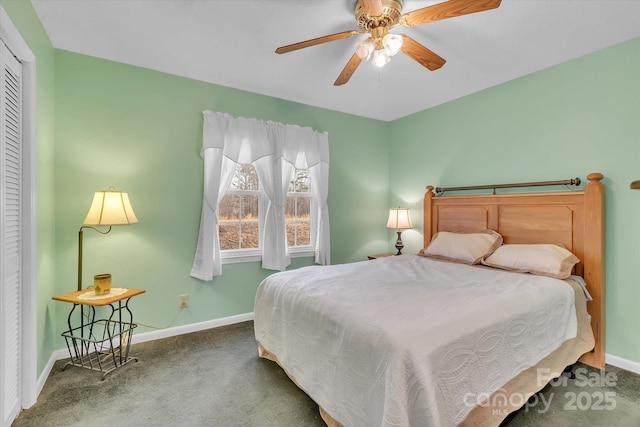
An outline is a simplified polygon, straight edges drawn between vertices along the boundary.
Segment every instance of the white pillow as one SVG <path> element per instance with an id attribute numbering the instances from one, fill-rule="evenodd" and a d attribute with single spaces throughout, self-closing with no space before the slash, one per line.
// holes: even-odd
<path id="1" fill-rule="evenodd" d="M 501 235 L 492 230 L 485 230 L 475 233 L 457 233 L 445 231 L 436 233 L 428 246 L 420 251 L 418 255 L 439 259 L 468 264 L 479 264 L 483 258 L 491 253 L 502 244 L 503 240 Z"/>
<path id="2" fill-rule="evenodd" d="M 548 244 L 508 244 L 500 247 L 492 254 L 482 260 L 483 264 L 489 266 L 512 271 L 536 274 L 562 279 L 568 278 L 574 265 L 578 263 L 579 259 L 562 245 Z"/>

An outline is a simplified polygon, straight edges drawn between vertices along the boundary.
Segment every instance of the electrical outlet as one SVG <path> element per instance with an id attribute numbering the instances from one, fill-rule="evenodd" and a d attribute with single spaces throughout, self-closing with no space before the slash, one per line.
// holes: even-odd
<path id="1" fill-rule="evenodd" d="M 184 308 L 188 307 L 189 299 L 189 298 L 188 294 L 184 294 L 180 295 L 180 308 Z"/>

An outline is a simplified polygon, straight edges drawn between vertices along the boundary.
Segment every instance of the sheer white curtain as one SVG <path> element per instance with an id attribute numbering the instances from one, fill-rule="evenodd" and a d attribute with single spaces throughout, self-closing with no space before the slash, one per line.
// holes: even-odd
<path id="1" fill-rule="evenodd" d="M 330 264 L 330 240 L 329 213 L 327 204 L 328 192 L 328 181 L 329 163 L 322 160 L 325 156 L 328 160 L 328 143 L 327 134 L 317 134 L 319 151 L 327 150 L 327 152 L 320 155 L 320 161 L 310 168 L 310 172 L 314 205 L 316 212 L 316 217 L 318 222 L 316 228 L 315 264 L 326 265 Z"/>
<path id="2" fill-rule="evenodd" d="M 295 168 L 302 169 L 308 168 L 310 172 L 312 199 L 312 207 L 316 214 L 311 216 L 316 220 L 315 253 L 315 264 L 330 265 L 330 239 L 329 216 L 327 202 L 328 192 L 329 160 L 328 133 L 315 132 L 311 135 L 302 128 L 290 125 L 287 129 L 287 137 L 285 141 L 284 157 L 287 163 L 292 163 Z"/>
<path id="3" fill-rule="evenodd" d="M 282 154 L 284 140 L 286 136 L 286 127 L 272 123 L 266 123 L 267 136 L 275 149 L 274 154 L 257 159 L 254 164 L 261 187 L 265 194 L 268 201 L 265 214 L 264 225 L 260 239 L 262 251 L 262 268 L 283 271 L 290 263 L 290 258 L 287 243 L 285 213 L 285 206 L 288 184 L 293 168 L 289 163 L 283 161 Z"/>
<path id="4" fill-rule="evenodd" d="M 308 128 L 254 119 L 234 118 L 225 113 L 204 111 L 202 156 L 204 160 L 204 188 L 200 231 L 191 276 L 203 280 L 209 280 L 221 274 L 222 268 L 218 228 L 218 205 L 230 183 L 236 164 L 254 164 L 263 190 L 267 199 L 265 222 L 261 236 L 263 269 L 283 270 L 291 263 L 287 247 L 284 207 L 286 199 L 288 184 L 294 168 L 309 168 L 312 178 L 312 196 L 319 201 L 313 205 L 317 211 L 317 231 L 315 253 L 315 263 L 330 264 L 329 221 L 327 206 L 329 154 L 327 132 L 320 133 Z"/>

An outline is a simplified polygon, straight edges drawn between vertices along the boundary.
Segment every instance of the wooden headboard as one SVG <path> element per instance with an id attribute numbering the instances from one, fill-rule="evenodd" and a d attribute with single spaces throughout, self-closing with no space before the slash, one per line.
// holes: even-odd
<path id="1" fill-rule="evenodd" d="M 595 350 L 582 356 L 580 360 L 589 365 L 600 368 L 605 365 L 605 290 L 604 263 L 605 255 L 604 220 L 604 187 L 601 182 L 603 174 L 593 173 L 587 176 L 589 182 L 583 191 L 569 191 L 563 192 L 449 196 L 434 196 L 433 187 L 428 185 L 424 200 L 424 248 L 428 245 L 433 235 L 439 231 L 470 232 L 486 229 L 495 230 L 503 236 L 505 244 L 526 243 L 561 243 L 582 261 L 576 266 L 575 274 L 583 276 L 593 300 L 587 303 L 587 309 L 592 318 L 591 323 L 595 338 Z"/>

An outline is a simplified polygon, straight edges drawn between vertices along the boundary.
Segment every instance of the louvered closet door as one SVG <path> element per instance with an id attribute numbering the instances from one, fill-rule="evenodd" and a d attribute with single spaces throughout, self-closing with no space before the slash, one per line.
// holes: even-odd
<path id="1" fill-rule="evenodd" d="M 21 404 L 20 364 L 21 360 L 21 252 L 21 126 L 21 65 L 0 41 L 0 63 L 1 67 L 0 90 L 0 211 L 1 215 L 0 222 L 0 324 L 0 383 L 2 399 L 0 403 L 0 411 L 3 426 L 10 425 L 20 410 Z"/>

